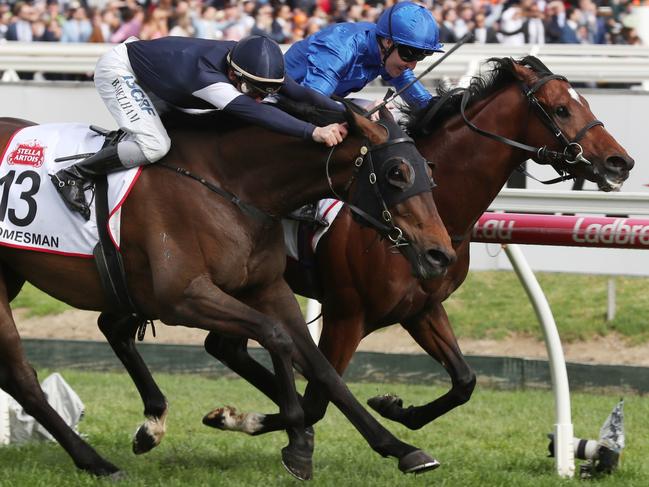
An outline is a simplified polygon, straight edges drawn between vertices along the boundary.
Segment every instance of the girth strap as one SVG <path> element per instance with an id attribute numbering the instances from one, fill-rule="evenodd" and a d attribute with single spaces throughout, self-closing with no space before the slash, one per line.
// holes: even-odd
<path id="1" fill-rule="evenodd" d="M 99 241 L 93 251 L 95 261 L 106 296 L 114 308 L 130 313 L 139 314 L 135 305 L 131 299 L 127 286 L 121 254 L 110 237 L 108 230 L 108 221 L 109 213 L 107 192 L 108 186 L 106 174 L 95 179 L 95 209 Z"/>

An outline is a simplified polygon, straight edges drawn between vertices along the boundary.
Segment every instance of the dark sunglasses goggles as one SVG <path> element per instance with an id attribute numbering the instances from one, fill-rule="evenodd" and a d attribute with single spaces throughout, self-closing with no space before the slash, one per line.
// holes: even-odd
<path id="1" fill-rule="evenodd" d="M 273 95 L 278 93 L 282 87 L 282 84 L 274 84 L 266 83 L 252 82 L 248 79 L 244 78 L 241 84 L 241 90 L 244 94 L 248 95 L 257 96 L 266 96 Z"/>
<path id="2" fill-rule="evenodd" d="M 400 58 L 406 62 L 410 62 L 414 61 L 418 62 L 433 54 L 435 51 L 431 50 L 427 50 L 416 48 L 402 44 L 397 44 L 396 49 Z"/>

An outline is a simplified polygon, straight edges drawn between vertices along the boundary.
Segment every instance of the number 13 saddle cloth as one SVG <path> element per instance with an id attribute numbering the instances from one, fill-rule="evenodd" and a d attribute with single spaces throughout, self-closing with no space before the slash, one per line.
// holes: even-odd
<path id="1" fill-rule="evenodd" d="M 39 124 L 19 130 L 12 136 L 0 161 L 0 245 L 23 249 L 90 258 L 98 238 L 97 226 L 94 216 L 94 204 L 90 204 L 92 212 L 90 220 L 86 222 L 79 214 L 71 212 L 66 206 L 51 183 L 49 175 L 81 160 L 70 160 L 63 162 L 53 162 L 58 158 L 79 154 L 95 153 L 104 144 L 104 137 L 89 129 L 86 124 Z M 141 172 L 141 167 L 108 175 L 108 199 L 110 212 L 109 227 L 110 236 L 119 248 L 121 207 Z M 91 202 L 93 192 L 89 189 L 85 197 Z"/>

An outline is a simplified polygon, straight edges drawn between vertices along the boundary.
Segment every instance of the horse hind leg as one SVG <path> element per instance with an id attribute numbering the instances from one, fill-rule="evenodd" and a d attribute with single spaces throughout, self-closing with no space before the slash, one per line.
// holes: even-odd
<path id="1" fill-rule="evenodd" d="M 256 388 L 278 405 L 280 400 L 277 385 L 277 379 L 273 373 L 250 356 L 247 347 L 247 339 L 241 338 L 226 337 L 215 332 L 210 332 L 205 340 L 204 346 L 206 351 Z M 270 430 L 285 429 L 284 421 L 279 419 L 280 427 L 274 428 L 268 426 L 266 418 L 282 417 L 278 415 L 269 415 L 258 413 L 238 413 L 235 408 L 228 406 L 217 408 L 205 415 L 203 423 L 208 426 L 227 431 L 237 431 L 252 435 L 264 433 Z"/>
<path id="2" fill-rule="evenodd" d="M 451 377 L 452 387 L 446 394 L 422 406 L 411 406 L 404 408 L 402 399 L 397 396 L 389 394 L 375 397 L 368 400 L 368 404 L 385 418 L 398 422 L 413 430 L 419 429 L 458 406 L 464 404 L 470 399 L 476 383 L 476 375 L 466 361 L 458 345 L 445 311 L 441 304 L 436 304 L 434 308 L 416 320 L 407 321 L 404 325 L 410 334 L 422 348 L 445 368 Z"/>
<path id="3" fill-rule="evenodd" d="M 154 380 L 149 370 L 135 346 L 134 338 L 142 319 L 129 315 L 115 315 L 107 313 L 101 313 L 98 319 L 98 326 L 106 338 L 111 347 L 126 369 L 133 381 L 143 401 L 146 420 L 136 431 L 132 441 L 132 449 L 135 454 L 141 454 L 149 451 L 160 444 L 166 432 L 166 420 L 168 409 L 168 404 L 165 397 Z"/>
<path id="4" fill-rule="evenodd" d="M 115 478 L 119 477 L 120 473 L 118 468 L 104 459 L 72 430 L 54 409 L 49 405 L 37 379 L 36 373 L 26 359 L 18 333 L 8 303 L 8 287 L 3 272 L 0 276 L 0 387 L 14 398 L 24 409 L 26 413 L 32 416 L 52 435 L 71 457 L 78 468 L 98 476 L 111 476 Z"/>

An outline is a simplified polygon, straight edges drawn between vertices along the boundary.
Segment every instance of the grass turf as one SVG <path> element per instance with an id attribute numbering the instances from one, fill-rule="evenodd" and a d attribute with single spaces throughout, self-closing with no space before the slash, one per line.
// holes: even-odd
<path id="1" fill-rule="evenodd" d="M 625 277 L 615 277 L 616 287 L 617 313 L 614 321 L 606 322 L 607 288 L 608 276 L 551 273 L 538 273 L 537 277 L 550 303 L 562 340 L 573 341 L 587 339 L 596 335 L 605 336 L 612 332 L 617 332 L 634 344 L 649 341 L 649 330 L 645 318 L 649 313 L 649 294 L 645 292 L 649 284 L 649 278 Z M 503 338 L 512 332 L 543 338 L 530 302 L 513 272 L 505 271 L 471 272 L 465 283 L 446 301 L 446 308 L 457 335 L 466 338 Z M 49 297 L 28 284 L 11 305 L 15 308 L 27 308 L 27 316 L 40 316 L 63 312 L 71 307 Z M 305 309 L 306 299 L 299 298 L 301 304 Z"/>
<path id="2" fill-rule="evenodd" d="M 156 375 L 171 404 L 167 435 L 159 447 L 144 456 L 134 456 L 130 449 L 131 435 L 142 420 L 142 406 L 134 387 L 125 373 L 94 373 L 75 371 L 61 371 L 86 404 L 86 416 L 80 426 L 81 431 L 102 455 L 123 469 L 127 475 L 119 486 L 285 486 L 298 484 L 281 466 L 279 450 L 286 444 L 285 434 L 278 432 L 258 438 L 209 429 L 201 424 L 201 417 L 214 407 L 230 404 L 247 411 L 274 412 L 276 408 L 244 382 L 189 375 Z M 470 402 L 418 431 L 411 431 L 382 419 L 383 423 L 401 439 L 416 445 L 437 457 L 443 465 L 438 470 L 418 476 L 405 476 L 398 471 L 396 459 L 384 459 L 372 451 L 336 408 L 330 407 L 326 417 L 316 428 L 315 477 L 310 486 L 395 486 L 426 485 L 533 486 L 582 485 L 580 480 L 560 481 L 554 472 L 554 460 L 547 457 L 546 433 L 553 429 L 554 402 L 551 393 L 540 391 L 503 392 L 478 388 Z M 105 481 L 77 471 L 69 458 L 57 444 L 36 443 L 24 447 L 0 447 L 0 486 L 76 486 L 107 485 Z M 649 397 L 631 396 L 626 398 L 625 415 L 627 443 L 621 470 L 596 481 L 598 486 L 645 486 L 649 480 L 649 438 L 646 434 L 649 424 Z M 573 394 L 572 399 L 575 434 L 585 438 L 597 438 L 601 425 L 619 398 L 613 394 Z M 394 392 L 404 398 L 405 404 L 422 404 L 445 392 L 445 388 L 384 384 L 351 384 L 350 388 L 362 401 L 376 394 Z"/>

